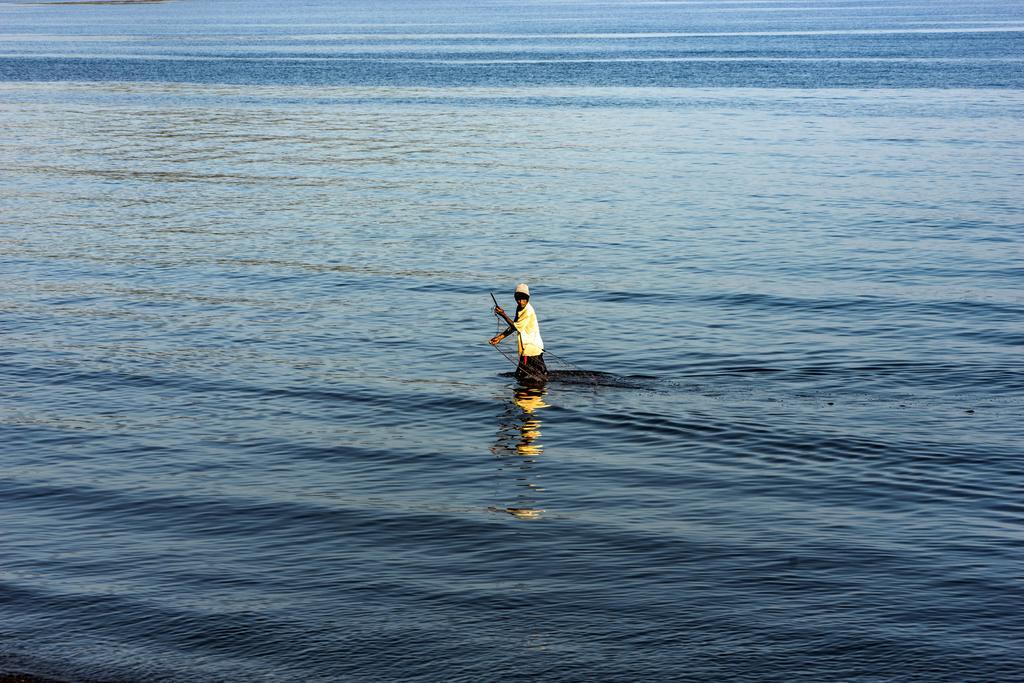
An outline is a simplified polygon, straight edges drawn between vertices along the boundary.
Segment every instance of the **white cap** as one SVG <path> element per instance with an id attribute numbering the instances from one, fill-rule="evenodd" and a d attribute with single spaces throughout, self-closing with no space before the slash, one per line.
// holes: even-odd
<path id="1" fill-rule="evenodd" d="M 529 297 L 530 294 L 528 285 L 525 283 L 519 283 L 515 288 L 515 294 L 518 294 L 522 293 Z"/>

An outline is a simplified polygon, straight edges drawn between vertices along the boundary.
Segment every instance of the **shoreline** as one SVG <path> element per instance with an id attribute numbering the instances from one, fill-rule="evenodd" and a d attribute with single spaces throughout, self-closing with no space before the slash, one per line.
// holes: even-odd
<path id="1" fill-rule="evenodd" d="M 31 4 L 42 5 L 107 5 L 130 4 L 149 4 L 166 2 L 169 0 L 54 0 L 50 1 L 40 0 Z"/>
<path id="2" fill-rule="evenodd" d="M 21 673 L 14 673 L 0 672 L 0 683 L 68 683 L 59 679 L 44 677 Z"/>

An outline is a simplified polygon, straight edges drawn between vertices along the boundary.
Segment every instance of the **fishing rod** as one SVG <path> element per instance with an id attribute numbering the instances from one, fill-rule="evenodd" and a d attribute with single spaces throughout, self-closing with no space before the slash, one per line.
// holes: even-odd
<path id="1" fill-rule="evenodd" d="M 493 293 L 494 292 L 489 292 L 490 295 L 494 304 L 494 308 L 492 312 L 496 319 L 501 323 L 501 319 L 498 314 L 497 311 L 500 307 Z M 496 350 L 513 363 L 518 365 L 518 361 L 513 359 L 502 349 L 496 344 L 491 344 Z"/>

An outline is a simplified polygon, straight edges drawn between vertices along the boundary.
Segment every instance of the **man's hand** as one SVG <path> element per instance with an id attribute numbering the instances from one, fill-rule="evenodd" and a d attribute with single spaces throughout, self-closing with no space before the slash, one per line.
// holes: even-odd
<path id="1" fill-rule="evenodd" d="M 497 345 L 501 340 L 502 342 L 503 337 L 502 335 L 497 335 L 489 340 L 490 345 Z"/>
<path id="2" fill-rule="evenodd" d="M 505 315 L 505 311 L 499 306 L 495 306 L 495 307 L 494 311 L 499 315 L 503 316 Z"/>

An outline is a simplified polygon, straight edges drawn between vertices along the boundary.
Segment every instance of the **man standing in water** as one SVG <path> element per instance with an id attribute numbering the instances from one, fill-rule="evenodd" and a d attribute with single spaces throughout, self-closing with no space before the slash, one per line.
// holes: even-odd
<path id="1" fill-rule="evenodd" d="M 530 298 L 528 284 L 522 283 L 516 286 L 514 296 L 517 303 L 516 318 L 511 320 L 500 306 L 495 306 L 495 313 L 505 320 L 509 326 L 506 330 L 490 340 L 491 345 L 496 345 L 515 331 L 518 335 L 518 348 L 519 360 L 515 376 L 520 383 L 543 382 L 547 377 L 547 370 L 543 356 L 544 347 L 539 328 L 539 324 L 535 311 L 529 302 Z"/>

